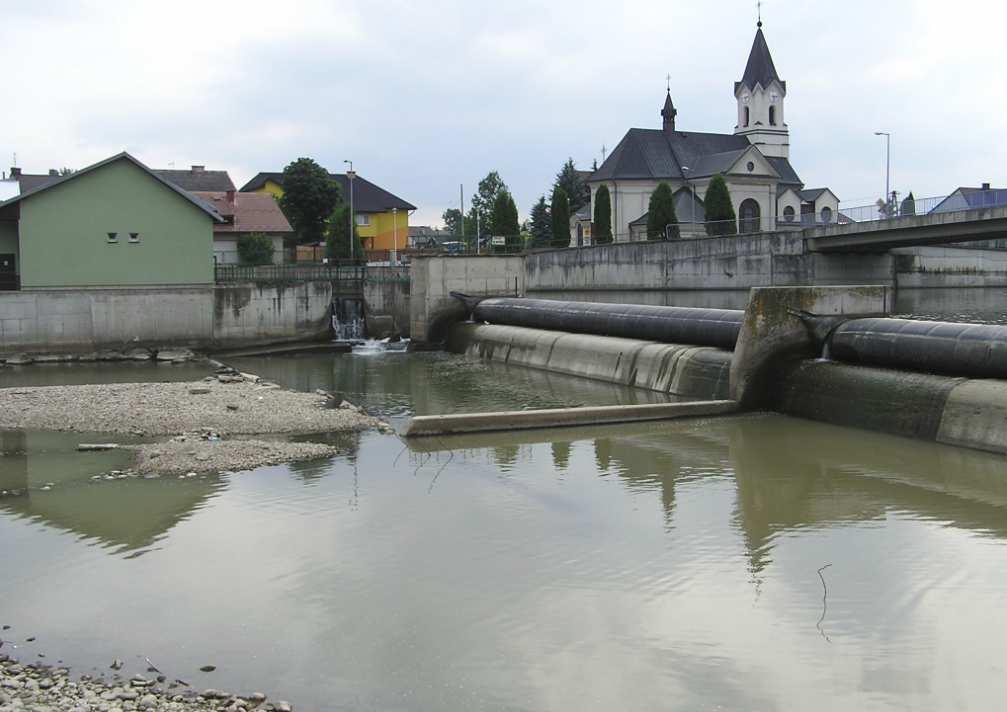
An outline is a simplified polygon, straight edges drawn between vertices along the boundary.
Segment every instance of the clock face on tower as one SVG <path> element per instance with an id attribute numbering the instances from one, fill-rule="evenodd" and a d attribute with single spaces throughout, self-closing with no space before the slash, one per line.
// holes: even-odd
<path id="1" fill-rule="evenodd" d="M 742 101 L 744 104 L 748 104 L 750 100 L 750 95 L 746 94 L 742 96 Z"/>
<path id="2" fill-rule="evenodd" d="M 770 96 L 772 102 L 775 103 L 779 100 L 779 96 L 776 92 L 772 92 Z"/>

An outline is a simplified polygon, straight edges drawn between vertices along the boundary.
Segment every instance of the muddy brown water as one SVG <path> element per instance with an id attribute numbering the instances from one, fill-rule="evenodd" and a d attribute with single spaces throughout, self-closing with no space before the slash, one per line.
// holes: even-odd
<path id="1" fill-rule="evenodd" d="M 10 432 L 0 440 L 0 611 L 4 652 L 67 662 L 78 672 L 106 671 L 113 658 L 126 660 L 125 673 L 145 672 L 145 655 L 168 674 L 204 687 L 266 692 L 308 710 L 994 709 L 1007 693 L 1001 653 L 1007 625 L 1000 613 L 1007 602 L 1007 459 L 769 414 L 710 420 L 474 436 L 407 445 L 388 435 L 332 436 L 343 452 L 335 458 L 232 475 L 185 479 L 91 480 L 93 476 L 124 466 L 122 452 L 77 454 L 78 435 Z M 243 359 L 234 365 L 297 388 L 336 390 L 399 423 L 413 413 L 629 402 L 658 396 L 585 381 L 473 363 L 438 353 Z"/>

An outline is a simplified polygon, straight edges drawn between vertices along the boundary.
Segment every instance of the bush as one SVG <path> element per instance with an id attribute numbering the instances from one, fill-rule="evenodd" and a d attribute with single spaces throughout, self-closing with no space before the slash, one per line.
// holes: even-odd
<path id="1" fill-rule="evenodd" d="M 268 236 L 262 233 L 242 234 L 238 239 L 237 246 L 239 260 L 242 265 L 264 265 L 273 263 L 273 242 Z"/>
<path id="2" fill-rule="evenodd" d="M 568 197 L 564 189 L 557 186 L 553 191 L 551 205 L 552 241 L 552 247 L 557 248 L 569 247 L 570 243 L 570 210 Z"/>

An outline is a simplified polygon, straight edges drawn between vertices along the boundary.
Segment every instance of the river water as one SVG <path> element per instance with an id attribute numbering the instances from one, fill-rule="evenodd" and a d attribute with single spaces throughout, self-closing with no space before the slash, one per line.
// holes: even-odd
<path id="1" fill-rule="evenodd" d="M 90 476 L 124 466 L 121 452 L 76 454 L 77 435 L 3 433 L 0 490 L 22 492 L 0 497 L 0 624 L 10 624 L 3 650 L 29 659 L 41 651 L 86 673 L 122 658 L 129 673 L 144 672 L 146 655 L 161 669 L 196 686 L 266 692 L 306 710 L 595 710 L 998 709 L 1007 692 L 1002 653 L 1007 625 L 1000 615 L 1007 602 L 1007 462 L 1001 457 L 771 415 L 749 415 L 715 420 L 473 436 L 411 444 L 376 433 L 339 437 L 343 452 L 335 458 L 232 475 L 184 479 L 93 481 Z M 297 388 L 336 390 L 401 423 L 412 413 L 625 402 L 654 396 L 603 384 L 477 364 L 440 353 L 245 359 L 235 365 Z M 40 366 L 0 372 L 0 385 L 105 379 L 110 373 Z M 137 379 L 175 378 L 182 372 L 163 366 L 135 370 Z"/>

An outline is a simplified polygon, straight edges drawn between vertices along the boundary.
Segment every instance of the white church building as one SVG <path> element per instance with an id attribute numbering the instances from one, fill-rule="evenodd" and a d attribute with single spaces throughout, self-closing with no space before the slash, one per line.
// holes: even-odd
<path id="1" fill-rule="evenodd" d="M 817 223 L 836 222 L 839 216 L 839 199 L 827 188 L 807 189 L 789 161 L 790 143 L 785 111 L 787 84 L 778 76 L 760 22 L 742 79 L 734 84 L 737 113 L 733 134 L 680 131 L 676 125 L 676 112 L 669 89 L 661 113 L 663 124 L 661 129 L 632 128 L 587 180 L 591 190 L 591 216 L 598 188 L 606 184 L 610 193 L 613 235 L 616 241 L 646 239 L 647 210 L 651 195 L 661 181 L 672 187 L 682 237 L 705 235 L 704 197 L 711 178 L 721 173 L 729 189 L 741 233 L 763 232 Z M 572 245 L 590 243 L 588 225 L 572 225 Z"/>

